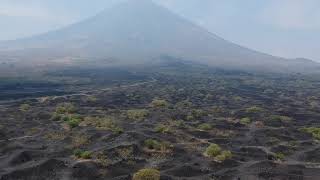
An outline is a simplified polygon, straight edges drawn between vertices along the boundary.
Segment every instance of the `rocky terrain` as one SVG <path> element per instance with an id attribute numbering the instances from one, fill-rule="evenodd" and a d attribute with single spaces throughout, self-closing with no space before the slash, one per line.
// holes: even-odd
<path id="1" fill-rule="evenodd" d="M 100 180 L 109 179 L 120 180 L 139 179 L 140 174 L 133 175 L 140 170 L 150 168 L 150 173 L 159 172 L 161 179 L 224 179 L 250 180 L 261 179 L 286 180 L 317 180 L 320 176 L 320 166 L 319 145 L 320 133 L 319 123 L 320 113 L 319 109 L 320 85 L 318 79 L 300 75 L 264 75 L 214 70 L 178 71 L 167 68 L 157 68 L 157 71 L 145 72 L 135 80 L 123 81 L 104 88 L 95 84 L 98 76 L 92 76 L 91 86 L 82 89 L 65 95 L 48 95 L 13 101 L 1 101 L 0 114 L 0 180 L 7 180 Z"/>

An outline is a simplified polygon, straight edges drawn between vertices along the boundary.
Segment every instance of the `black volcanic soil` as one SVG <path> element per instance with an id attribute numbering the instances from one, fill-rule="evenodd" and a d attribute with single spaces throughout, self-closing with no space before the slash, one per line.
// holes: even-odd
<path id="1" fill-rule="evenodd" d="M 0 109 L 0 180 L 102 180 L 106 179 L 129 180 L 136 171 L 145 168 L 155 168 L 161 171 L 161 179 L 212 179 L 249 180 L 262 179 L 283 180 L 320 179 L 320 160 L 319 153 L 320 145 L 317 138 L 301 129 L 305 127 L 318 127 L 320 115 L 319 106 L 320 85 L 318 81 L 304 77 L 284 77 L 264 76 L 218 72 L 212 73 L 205 72 L 188 76 L 169 73 L 165 75 L 161 73 L 153 74 L 151 80 L 144 79 L 139 82 L 129 82 L 102 90 L 97 87 L 85 93 L 66 96 L 50 96 L 34 99 L 2 103 Z M 232 157 L 221 161 L 205 156 L 204 152 L 211 143 L 218 144 L 221 148 L 232 152 Z M 151 139 L 161 143 L 161 149 L 152 149 L 144 142 Z M 87 152 L 91 155 L 79 157 L 75 151 Z M 75 122 L 69 119 L 53 117 L 58 114 L 64 117 L 72 117 Z M 249 118 L 250 122 L 245 122 L 242 118 Z M 64 110 L 58 109 L 65 106 Z M 69 111 L 67 105 L 71 107 Z"/>

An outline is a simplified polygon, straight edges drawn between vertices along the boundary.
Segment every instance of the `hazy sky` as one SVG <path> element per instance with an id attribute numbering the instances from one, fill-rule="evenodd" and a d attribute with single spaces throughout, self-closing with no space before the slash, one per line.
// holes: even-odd
<path id="1" fill-rule="evenodd" d="M 155 0 L 181 15 L 208 29 L 212 32 L 226 39 L 247 47 L 274 55 L 293 58 L 296 57 L 305 57 L 320 61 L 320 0 Z M 54 29 L 76 22 L 93 15 L 106 8 L 111 8 L 116 4 L 123 0 L 0 0 L 0 40 L 14 39 L 48 31 Z"/>

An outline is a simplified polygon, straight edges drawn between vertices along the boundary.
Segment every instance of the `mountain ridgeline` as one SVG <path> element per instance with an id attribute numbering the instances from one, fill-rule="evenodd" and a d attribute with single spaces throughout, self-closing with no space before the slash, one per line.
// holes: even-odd
<path id="1" fill-rule="evenodd" d="M 17 60 L 25 63 L 33 60 L 47 62 L 58 60 L 79 60 L 89 62 L 93 60 L 98 60 L 106 65 L 127 65 L 148 64 L 159 60 L 163 57 L 171 57 L 220 68 L 272 72 L 296 73 L 311 72 L 320 72 L 320 66 L 317 62 L 309 61 L 291 60 L 273 56 L 245 48 L 227 41 L 221 38 L 199 26 L 171 12 L 167 9 L 149 0 L 130 0 L 104 11 L 93 17 L 83 21 L 55 31 L 32 37 L 13 41 L 9 41 L 0 43 L 0 55 L 3 60 Z"/>

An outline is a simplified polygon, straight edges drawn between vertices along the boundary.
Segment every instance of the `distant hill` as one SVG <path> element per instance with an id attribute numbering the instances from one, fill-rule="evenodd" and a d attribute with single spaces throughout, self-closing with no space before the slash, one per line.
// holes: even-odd
<path id="1" fill-rule="evenodd" d="M 150 63 L 163 57 L 172 57 L 186 60 L 221 68 L 274 72 L 318 72 L 320 68 L 319 64 L 312 61 L 298 60 L 300 59 L 290 60 L 273 56 L 248 49 L 227 41 L 181 17 L 171 12 L 167 9 L 149 0 L 130 0 L 110 9 L 106 10 L 93 17 L 62 29 L 33 37 L 14 41 L 8 41 L 0 44 L 0 55 L 2 59 L 12 59 L 25 62 L 26 63 L 33 60 L 46 62 L 52 60 L 71 61 L 88 61 L 99 60 L 99 63 L 113 64 L 122 65 Z"/>

